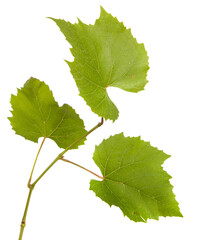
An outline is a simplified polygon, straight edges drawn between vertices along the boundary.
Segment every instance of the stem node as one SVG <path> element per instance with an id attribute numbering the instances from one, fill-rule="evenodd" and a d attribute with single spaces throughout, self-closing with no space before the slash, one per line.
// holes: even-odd
<path id="1" fill-rule="evenodd" d="M 21 225 L 21 227 L 25 227 L 26 223 L 25 225 L 25 221 L 22 220 Z"/>

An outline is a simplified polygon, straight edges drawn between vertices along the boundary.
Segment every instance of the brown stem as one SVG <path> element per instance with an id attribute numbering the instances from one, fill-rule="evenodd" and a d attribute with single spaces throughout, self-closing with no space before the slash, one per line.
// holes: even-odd
<path id="1" fill-rule="evenodd" d="M 62 158 L 60 159 L 66 162 L 70 163 L 81 168 L 82 169 L 83 169 L 89 172 L 99 178 L 103 180 L 104 180 L 104 177 L 100 176 L 99 175 L 84 167 L 71 161 L 67 160 L 67 159 Z"/>

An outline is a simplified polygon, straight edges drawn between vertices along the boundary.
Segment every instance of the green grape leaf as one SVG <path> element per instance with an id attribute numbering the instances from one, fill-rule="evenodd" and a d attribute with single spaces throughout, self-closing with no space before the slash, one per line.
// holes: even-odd
<path id="1" fill-rule="evenodd" d="M 19 89 L 17 95 L 12 95 L 11 98 L 12 112 L 11 110 L 12 115 L 9 119 L 13 129 L 17 134 L 22 136 L 26 139 L 30 140 L 34 142 L 38 142 L 38 139 L 41 137 L 49 138 L 55 141 L 57 145 L 61 148 L 66 148 L 76 140 L 83 136 L 86 132 L 83 121 L 78 116 L 73 108 L 66 104 L 61 107 L 57 103 L 54 98 L 52 92 L 47 85 L 39 80 L 34 78 L 31 78 L 25 83 L 23 88 Z M 79 145 L 84 143 L 84 139 Z M 78 148 L 77 144 L 74 148 Z"/>
<path id="2" fill-rule="evenodd" d="M 149 142 L 145 142 L 140 139 L 140 137 L 126 137 L 122 134 L 118 134 L 105 140 L 98 146 L 96 146 L 93 158 L 95 162 L 100 169 L 104 178 L 103 181 L 91 180 L 90 185 L 90 190 L 93 190 L 97 196 L 110 205 L 118 206 L 122 211 L 124 215 L 137 222 L 145 222 L 149 219 L 154 219 L 158 220 L 159 216 L 182 216 L 178 204 L 172 191 L 173 187 L 168 180 L 172 177 L 166 173 L 161 166 L 166 159 L 171 157 L 156 148 L 151 146 Z"/>
<path id="3" fill-rule="evenodd" d="M 139 44 L 132 35 L 130 29 L 126 29 L 123 24 L 111 15 L 109 14 L 101 7 L 101 11 L 100 18 L 96 21 L 94 25 L 87 25 L 79 20 L 77 25 L 60 19 L 53 19 L 72 47 L 71 52 L 74 57 L 74 62 L 67 62 L 78 87 L 80 94 L 91 108 L 91 110 L 100 116 L 106 119 L 116 120 L 118 117 L 118 110 L 109 97 L 107 91 L 107 87 L 117 87 L 130 92 L 137 92 L 143 90 L 147 82 L 146 78 L 149 67 L 148 64 L 148 56 L 143 44 Z"/>

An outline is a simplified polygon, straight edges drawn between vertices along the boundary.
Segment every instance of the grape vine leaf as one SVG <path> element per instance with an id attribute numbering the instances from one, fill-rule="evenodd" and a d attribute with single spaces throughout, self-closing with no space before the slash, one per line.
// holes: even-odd
<path id="1" fill-rule="evenodd" d="M 90 185 L 90 190 L 93 190 L 96 194 L 100 198 L 111 206 L 114 205 L 119 207 L 122 211 L 124 215 L 137 222 L 145 222 L 149 219 L 154 219 L 158 220 L 159 216 L 177 216 L 182 217 L 178 204 L 172 191 L 173 187 L 168 180 L 172 177 L 168 173 L 164 171 L 161 165 L 170 156 L 161 151 L 156 148 L 151 146 L 149 142 L 145 142 L 140 139 L 140 137 L 126 137 L 121 133 L 104 140 L 99 146 L 96 146 L 93 158 L 96 164 L 100 169 L 104 177 L 103 181 L 91 180 Z"/>
<path id="2" fill-rule="evenodd" d="M 9 117 L 10 122 L 13 129 L 17 134 L 22 136 L 26 139 L 30 140 L 34 142 L 38 142 L 38 139 L 41 137 L 49 138 L 55 141 L 57 145 L 61 148 L 66 148 L 76 140 L 78 139 L 86 133 L 83 122 L 73 108 L 66 104 L 64 104 L 61 108 L 55 100 L 52 92 L 47 85 L 39 80 L 34 78 L 31 78 L 25 83 L 23 88 L 19 89 L 17 95 L 11 95 L 12 117 Z M 84 143 L 84 139 L 79 145 Z M 78 148 L 77 144 L 74 148 Z"/>
<path id="3" fill-rule="evenodd" d="M 108 96 L 107 89 L 109 87 L 117 87 L 130 92 L 137 92 L 143 90 L 147 82 L 146 78 L 149 67 L 148 64 L 148 56 L 143 44 L 139 44 L 132 35 L 130 29 L 128 29 L 120 22 L 110 14 L 108 14 L 101 6 L 101 11 L 100 18 L 96 20 L 95 25 L 87 25 L 79 20 L 77 24 L 72 24 L 63 20 L 51 18 L 58 26 L 72 47 L 71 52 L 74 57 L 74 62 L 67 62 L 78 87 L 80 94 L 91 108 L 91 110 L 100 116 L 115 121 L 118 117 L 119 112 L 117 108 Z"/>

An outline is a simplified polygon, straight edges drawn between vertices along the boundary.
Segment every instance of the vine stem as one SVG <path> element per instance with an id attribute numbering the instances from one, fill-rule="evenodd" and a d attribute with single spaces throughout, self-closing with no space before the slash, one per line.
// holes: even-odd
<path id="1" fill-rule="evenodd" d="M 30 200 L 32 192 L 34 188 L 35 187 L 31 186 L 29 188 L 29 192 L 25 208 L 23 216 L 21 223 L 20 233 L 19 236 L 19 240 L 22 240 L 22 238 L 24 230 L 26 223 L 26 218 L 28 210 Z"/>
<path id="2" fill-rule="evenodd" d="M 99 178 L 104 180 L 104 177 L 103 177 L 99 175 L 84 167 L 69 160 L 62 158 L 60 159 L 62 160 L 69 163 L 79 167 L 79 168 L 83 169 L 88 172 L 94 175 Z"/>
<path id="3" fill-rule="evenodd" d="M 100 122 L 94 127 L 77 140 L 66 148 L 66 149 L 59 154 L 54 160 L 42 173 L 31 185 L 31 180 L 32 176 L 38 156 L 44 143 L 45 139 L 45 137 L 43 140 L 39 149 L 33 166 L 30 177 L 28 182 L 29 192 L 25 208 L 23 216 L 21 223 L 19 238 L 18 240 L 22 240 L 24 230 L 26 223 L 26 218 L 30 201 L 32 192 L 34 188 L 37 183 L 49 170 L 59 159 L 63 160 L 63 155 L 69 150 L 77 144 L 83 139 L 87 137 L 87 136 L 98 128 L 104 123 L 104 119 L 102 117 Z M 82 168 L 92 173 L 91 171 L 84 168 L 77 164 L 73 163 L 73 164 Z M 98 176 L 101 178 L 103 177 Z M 97 176 L 96 173 L 95 175 Z"/>

